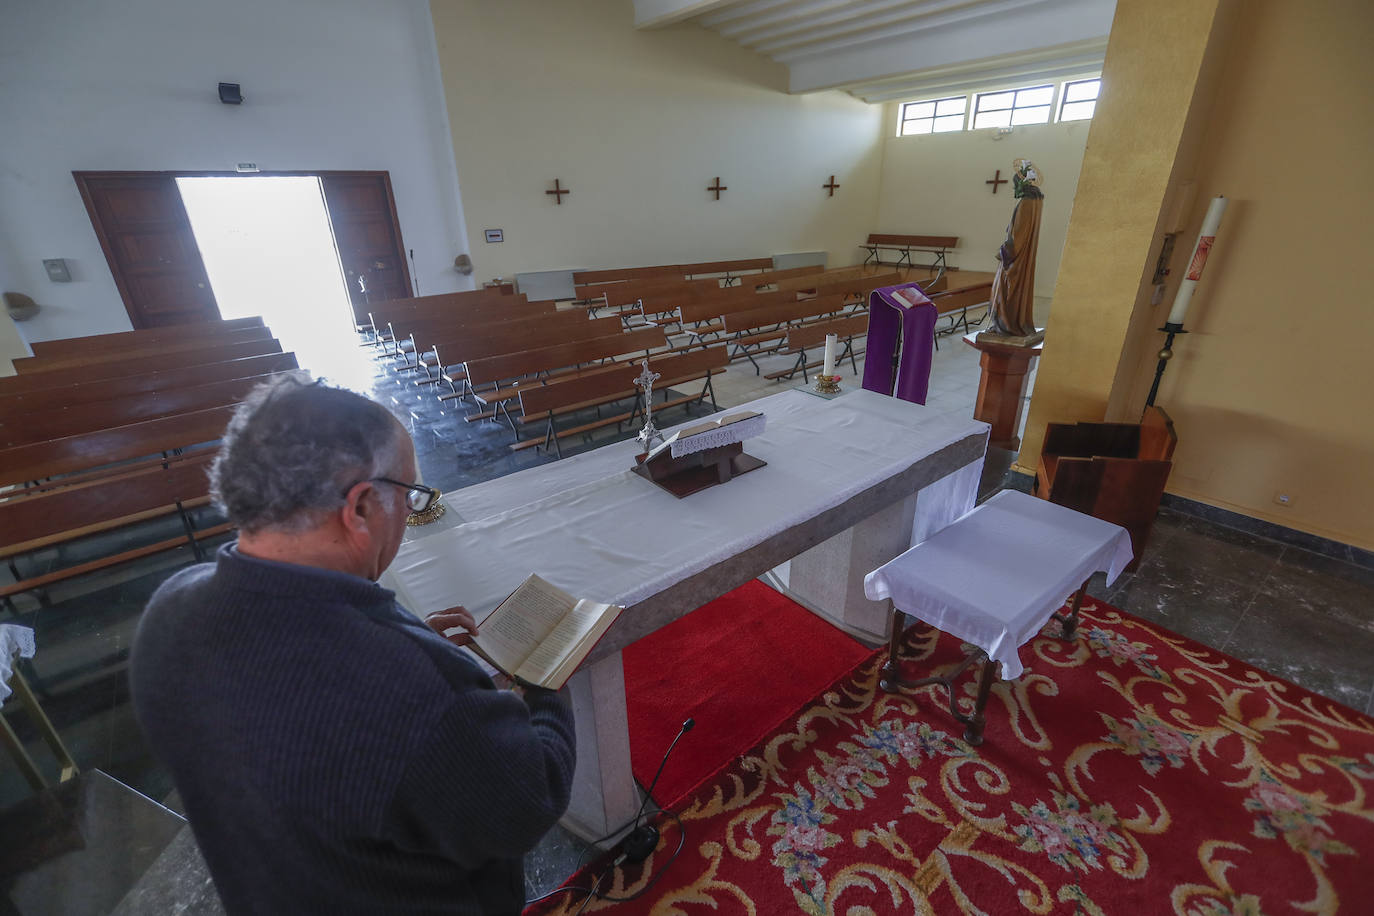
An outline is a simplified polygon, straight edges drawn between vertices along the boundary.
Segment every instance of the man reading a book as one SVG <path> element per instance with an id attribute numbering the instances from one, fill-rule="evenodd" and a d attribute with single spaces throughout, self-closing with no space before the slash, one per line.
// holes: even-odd
<path id="1" fill-rule="evenodd" d="M 347 391 L 285 376 L 254 389 L 232 418 L 212 470 L 212 493 L 240 534 L 214 560 L 174 574 L 152 597 L 133 642 L 131 678 L 136 713 L 155 755 L 168 766 L 222 900 L 230 913 L 518 913 L 524 901 L 522 858 L 563 813 L 569 801 L 575 754 L 572 714 L 554 691 L 502 691 L 455 645 L 477 628 L 461 607 L 437 615 L 430 628 L 406 611 L 376 581 L 397 554 L 409 512 L 424 509 L 436 494 L 419 483 L 413 444 L 402 425 L 381 405 Z M 469 632 L 449 641 L 439 634 L 455 627 Z"/>

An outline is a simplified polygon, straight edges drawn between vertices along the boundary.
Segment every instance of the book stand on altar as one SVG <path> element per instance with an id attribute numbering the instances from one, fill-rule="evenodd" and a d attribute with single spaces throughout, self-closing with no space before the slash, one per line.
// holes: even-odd
<path id="1" fill-rule="evenodd" d="M 646 454 L 638 456 L 636 465 L 632 471 L 680 498 L 718 484 L 725 483 L 735 477 L 766 465 L 765 461 L 744 453 L 741 441 L 710 448 L 677 458 L 672 457 L 670 450 L 666 449 L 649 459 Z"/>
<path id="2" fill-rule="evenodd" d="M 633 472 L 680 498 L 710 487 L 727 482 L 737 476 L 765 466 L 767 462 L 744 453 L 743 441 L 762 432 L 766 421 L 763 414 L 750 412 L 718 418 L 680 431 L 656 447 L 637 456 Z"/>

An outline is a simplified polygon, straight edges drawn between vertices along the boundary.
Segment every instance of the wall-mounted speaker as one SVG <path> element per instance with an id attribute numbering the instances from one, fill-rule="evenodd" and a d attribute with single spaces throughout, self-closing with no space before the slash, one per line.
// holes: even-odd
<path id="1" fill-rule="evenodd" d="M 239 105 L 243 101 L 240 84 L 221 82 L 218 85 L 218 90 L 220 101 L 225 104 Z"/>

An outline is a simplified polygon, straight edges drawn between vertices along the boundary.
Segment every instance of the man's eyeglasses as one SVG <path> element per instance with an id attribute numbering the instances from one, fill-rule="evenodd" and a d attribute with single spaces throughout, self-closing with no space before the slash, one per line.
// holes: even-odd
<path id="1" fill-rule="evenodd" d="M 384 482 L 404 488 L 406 492 L 405 500 L 407 507 L 412 514 L 423 512 L 429 508 L 441 495 L 439 490 L 416 483 L 408 483 L 384 477 L 377 477 L 368 479 L 374 482 Z"/>

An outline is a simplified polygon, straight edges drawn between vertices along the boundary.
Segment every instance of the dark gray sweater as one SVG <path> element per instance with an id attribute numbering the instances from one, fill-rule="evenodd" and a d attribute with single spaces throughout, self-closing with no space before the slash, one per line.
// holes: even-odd
<path id="1" fill-rule="evenodd" d="M 522 857 L 554 823 L 568 805 L 576 752 L 571 712 L 558 694 L 533 690 L 525 700 L 499 689 L 460 651 L 396 604 L 393 592 L 349 574 L 249 558 L 227 545 L 214 562 L 173 575 L 154 595 L 139 626 L 132 650 L 131 679 L 136 714 L 156 756 L 168 766 L 220 895 L 230 913 L 295 914 L 318 913 L 518 913 L 523 902 Z"/>

